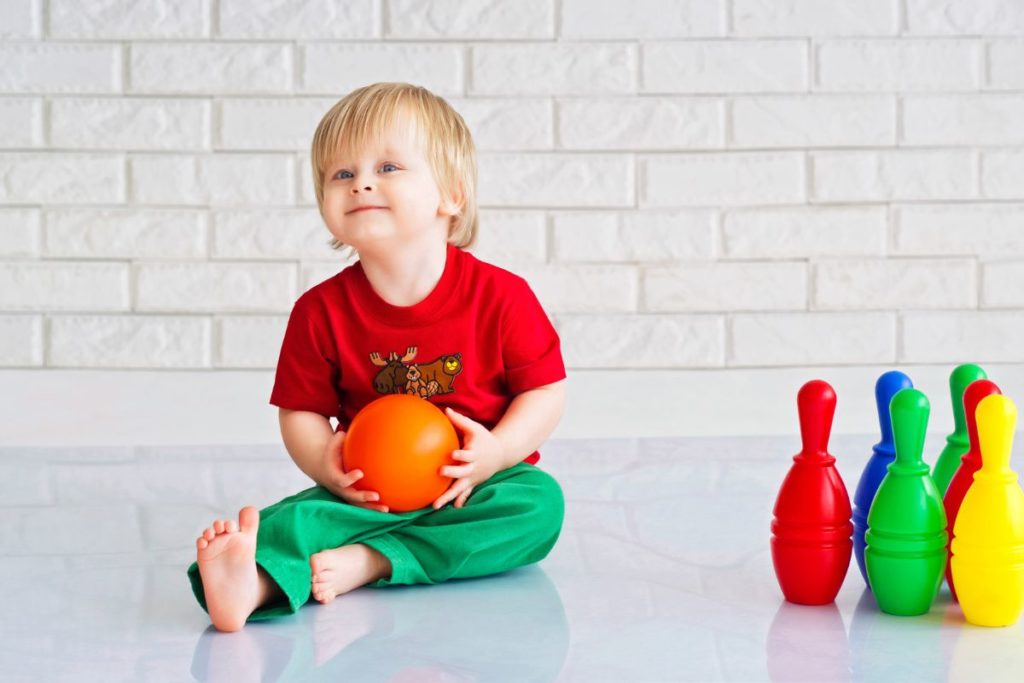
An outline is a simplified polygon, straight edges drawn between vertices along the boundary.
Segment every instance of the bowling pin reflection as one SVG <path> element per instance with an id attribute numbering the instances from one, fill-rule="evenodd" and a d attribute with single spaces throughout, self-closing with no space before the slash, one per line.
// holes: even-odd
<path id="1" fill-rule="evenodd" d="M 851 666 L 846 630 L 840 613 L 835 603 L 813 606 L 799 605 L 784 601 L 780 605 L 769 628 L 766 643 L 766 659 L 769 678 L 773 681 L 851 681 Z"/>
<path id="2" fill-rule="evenodd" d="M 910 617 L 889 615 L 880 611 L 872 591 L 865 589 L 855 608 L 850 624 L 849 637 L 849 653 L 854 681 L 892 681 L 904 680 L 945 681 L 949 654 L 956 628 L 947 615 L 949 608 L 947 603 L 938 605 L 925 615 Z"/>
<path id="3" fill-rule="evenodd" d="M 568 651 L 569 627 L 558 591 L 540 567 L 527 567 L 500 576 L 456 581 L 429 586 L 407 586 L 356 590 L 323 606 L 311 601 L 292 617 L 246 625 L 239 633 L 221 634 L 211 627 L 199 638 L 193 657 L 192 674 L 199 681 L 229 680 L 222 674 L 234 671 L 233 680 L 347 680 L 355 678 L 386 681 L 470 681 L 509 680 L 552 681 L 561 673 Z"/>

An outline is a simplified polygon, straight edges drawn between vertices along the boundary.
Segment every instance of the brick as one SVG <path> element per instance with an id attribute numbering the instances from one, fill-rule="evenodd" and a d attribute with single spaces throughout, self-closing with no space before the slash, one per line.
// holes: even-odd
<path id="1" fill-rule="evenodd" d="M 554 258 L 563 263 L 592 262 L 628 263 L 639 261 L 657 263 L 711 259 L 714 249 L 714 236 L 717 212 L 694 210 L 690 211 L 649 211 L 622 213 L 592 212 L 557 213 L 552 217 Z"/>
<path id="2" fill-rule="evenodd" d="M 952 204 L 948 205 L 929 205 L 897 207 L 894 211 L 894 253 L 904 255 L 964 255 L 1024 257 L 1024 243 L 1020 228 L 1024 209 L 1023 205 L 1006 205 Z"/>
<path id="3" fill-rule="evenodd" d="M 218 211 L 213 214 L 213 256 L 219 259 L 230 259 L 276 260 L 310 258 L 331 259 L 334 253 L 329 245 L 331 236 L 317 210 L 313 209 L 277 209 L 273 210 L 246 210 Z"/>
<path id="4" fill-rule="evenodd" d="M 520 267 L 513 271 L 527 280 L 548 314 L 565 313 L 603 313 L 636 312 L 638 274 L 636 268 L 625 266 L 573 266 Z"/>
<path id="5" fill-rule="evenodd" d="M 885 209 L 880 207 L 839 207 L 835 208 L 797 207 L 787 208 L 732 210 L 726 213 L 723 224 L 724 257 L 731 258 L 762 259 L 775 258 L 811 258 L 821 256 L 846 256 L 883 255 L 886 247 L 887 229 L 887 217 Z"/>
<path id="6" fill-rule="evenodd" d="M 696 368 L 719 367 L 724 364 L 724 324 L 721 316 L 703 315 L 569 315 L 559 316 L 558 324 L 566 365 L 575 368 L 605 368 L 609 369 L 632 368 Z"/>
<path id="7" fill-rule="evenodd" d="M 724 107 L 721 101 L 674 98 L 645 98 L 632 100 L 610 99 L 572 99 L 558 104 L 559 147 L 568 149 L 613 150 L 660 149 L 664 150 L 722 148 L 724 141 Z"/>
<path id="8" fill-rule="evenodd" d="M 220 0 L 218 7 L 218 36 L 226 38 L 261 39 L 369 39 L 379 37 L 376 3 L 372 0 L 349 0 L 345 2 L 330 0 Z"/>
<path id="9" fill-rule="evenodd" d="M 10 315 L 0 314 L 0 367 L 37 367 L 43 365 L 43 320 L 41 316 L 27 315 Z M 0 497 L 5 503 L 16 504 L 1 494 L 8 479 L 0 475 Z"/>
<path id="10" fill-rule="evenodd" d="M 0 93 L 29 93 L 52 94 L 79 93 L 115 93 L 121 91 L 121 46 L 97 44 L 9 43 L 0 47 Z"/>
<path id="11" fill-rule="evenodd" d="M 0 309 L 38 311 L 77 311 L 82 310 L 105 311 L 123 311 L 129 308 L 129 270 L 127 265 L 110 263 L 7 262 L 0 264 Z"/>
<path id="12" fill-rule="evenodd" d="M 917 363 L 938 362 L 951 364 L 967 361 L 980 363 L 991 362 L 1022 362 L 1024 355 L 1019 339 L 1024 338 L 1024 317 L 1017 311 L 997 312 L 993 311 L 977 312 L 959 312 L 921 312 L 904 314 L 900 361 L 909 361 Z"/>
<path id="13" fill-rule="evenodd" d="M 455 45 L 355 43 L 351 44 L 309 44 L 302 47 L 300 62 L 302 66 L 299 91 L 303 93 L 335 96 L 375 82 L 392 81 L 413 83 L 424 86 L 440 96 L 464 93 L 464 48 Z"/>
<path id="14" fill-rule="evenodd" d="M 811 152 L 811 173 L 814 201 L 879 201 L 971 198 L 975 196 L 974 152 L 949 150 L 929 151 L 900 151 L 874 152 Z"/>
<path id="15" fill-rule="evenodd" d="M 551 99 L 539 98 L 454 98 L 449 101 L 462 117 L 472 134 L 477 151 L 528 151 L 549 150 L 554 147 L 554 107 Z"/>
<path id="16" fill-rule="evenodd" d="M 899 0 L 842 0 L 823 3 L 818 0 L 734 0 L 732 11 L 733 36 L 842 36 L 865 35 L 896 35 L 899 31 Z"/>
<path id="17" fill-rule="evenodd" d="M 0 203 L 81 204 L 98 204 L 121 203 L 125 197 L 124 159 L 116 155 L 20 153 L 0 154 Z"/>
<path id="18" fill-rule="evenodd" d="M 1014 262 L 1001 262 L 985 263 L 982 270 L 982 288 L 981 307 L 986 308 L 1024 308 L 1024 262 L 1016 261 Z"/>
<path id="19" fill-rule="evenodd" d="M 36 209 L 7 208 L 0 210 L 0 258 L 8 259 L 15 258 L 37 258 L 40 252 L 41 232 L 40 212 Z"/>
<path id="20" fill-rule="evenodd" d="M 554 37 L 554 0 L 493 0 L 481 3 L 468 3 L 457 0 L 435 0 L 427 4 L 416 0 L 387 0 L 385 37 L 390 38 L 413 39 L 458 39 L 469 40 L 518 39 L 549 39 Z"/>
<path id="21" fill-rule="evenodd" d="M 643 310 L 654 312 L 676 312 L 766 310 L 805 310 L 807 305 L 807 270 L 805 264 L 788 262 L 766 263 L 739 263 L 689 264 L 684 267 L 654 268 L 647 269 L 643 280 L 644 302 Z"/>
<path id="22" fill-rule="evenodd" d="M 50 38 L 108 39 L 201 38 L 209 36 L 209 0 L 136 0 L 128 2 L 121 0 L 94 0 L 84 3 L 73 0 L 50 0 L 48 25 Z"/>
<path id="23" fill-rule="evenodd" d="M 885 96 L 811 96 L 775 96 L 738 98 L 733 101 L 731 109 L 731 146 L 761 148 L 784 147 L 841 147 L 894 145 L 896 137 L 896 104 L 894 98 Z"/>
<path id="24" fill-rule="evenodd" d="M 223 263 L 171 264 L 144 263 L 136 266 L 136 310 L 154 312 L 158 311 L 196 313 L 201 312 L 287 312 L 296 298 L 295 288 L 296 276 L 295 266 L 290 264 Z"/>
<path id="25" fill-rule="evenodd" d="M 302 206 L 311 206 L 315 207 L 317 205 L 314 187 L 313 186 L 313 174 L 311 162 L 311 158 L 309 154 L 297 155 L 296 162 L 296 171 L 298 175 L 299 193 L 296 203 Z"/>
<path id="26" fill-rule="evenodd" d="M 988 74 L 987 87 L 995 89 L 1001 89 L 1018 90 L 1024 88 L 1024 73 L 1019 64 L 1024 63 L 1024 40 L 1016 40 L 1004 40 L 991 42 L 988 47 Z"/>
<path id="27" fill-rule="evenodd" d="M 1017 150 L 982 152 L 981 157 L 981 192 L 983 197 L 995 199 L 1019 199 L 1024 198 L 1024 152 Z"/>
<path id="28" fill-rule="evenodd" d="M 327 98 L 293 98 L 279 99 L 231 98 L 217 101 L 217 149 L 238 150 L 275 150 L 308 152 L 317 125 L 336 100 Z"/>
<path id="29" fill-rule="evenodd" d="M 0 130 L 4 130 L 4 135 L 0 139 L 0 148 L 19 148 L 38 147 L 43 144 L 43 103 L 41 99 L 35 98 L 1 98 L 0 103 Z"/>
<path id="30" fill-rule="evenodd" d="M 975 308 L 977 303 L 975 264 L 972 260 L 939 259 L 929 260 L 907 259 L 890 259 L 886 260 L 827 260 L 816 263 L 814 267 L 814 307 L 818 309 L 858 309 L 862 310 L 960 308 Z"/>
<path id="31" fill-rule="evenodd" d="M 0 25 L 0 39 L 37 39 L 40 35 L 42 4 L 42 0 L 0 0 L 0 15 L 5 19 Z"/>
<path id="32" fill-rule="evenodd" d="M 138 43 L 131 46 L 129 79 L 131 92 L 141 93 L 194 94 L 214 94 L 219 95 L 269 93 L 291 93 L 293 85 L 293 65 L 292 46 L 283 44 L 212 43 Z"/>
<path id="33" fill-rule="evenodd" d="M 84 368 L 210 368 L 210 319 L 198 317 L 149 316 L 107 316 L 75 315 L 52 317 L 50 321 L 47 365 L 51 367 Z"/>
<path id="34" fill-rule="evenodd" d="M 601 154 L 583 155 L 534 153 L 514 154 L 492 153 L 479 155 L 478 203 L 483 206 L 556 208 L 580 206 L 591 207 L 620 207 L 634 205 L 634 179 L 631 159 L 626 155 Z"/>
<path id="35" fill-rule="evenodd" d="M 695 41 L 650 43 L 643 45 L 641 92 L 697 94 L 706 93 L 741 93 L 806 91 L 808 84 L 807 48 L 805 41 Z"/>
<path id="36" fill-rule="evenodd" d="M 53 494 L 49 479 L 48 465 L 26 461 L 0 464 L 0 498 L 6 506 L 25 505 L 44 505 L 53 503 Z M 4 343 L 0 335 L 0 346 Z"/>
<path id="37" fill-rule="evenodd" d="M 217 345 L 215 366 L 221 368 L 253 368 L 272 369 L 276 367 L 287 323 L 287 316 L 227 316 L 216 319 L 216 332 Z"/>
<path id="38" fill-rule="evenodd" d="M 45 256 L 56 258 L 99 259 L 197 259 L 207 256 L 207 222 L 205 213 L 194 210 L 168 209 L 76 209 L 54 209 L 45 212 Z"/>
<path id="39" fill-rule="evenodd" d="M 779 152 L 775 153 L 745 153 L 670 155 L 649 155 L 640 157 L 641 178 L 639 199 L 641 207 L 743 205 L 752 204 L 782 204 L 803 202 L 805 198 L 804 154 Z"/>
<path id="40" fill-rule="evenodd" d="M 481 212 L 480 221 L 481 226 L 474 245 L 469 249 L 477 258 L 501 267 L 507 267 L 512 264 L 539 264 L 545 262 L 547 255 L 547 233 L 545 215 L 540 211 L 526 211 L 520 212 L 488 210 Z"/>
<path id="41" fill-rule="evenodd" d="M 992 35 L 1005 34 L 1018 35 L 1024 32 L 1024 6 L 1014 0 L 907 0 L 906 19 L 908 35 Z"/>
<path id="42" fill-rule="evenodd" d="M 909 92 L 945 90 L 976 90 L 979 84 L 981 50 L 979 42 L 968 40 L 837 40 L 821 42 L 817 48 L 817 90 L 828 91 Z"/>
<path id="43" fill-rule="evenodd" d="M 341 248 L 330 261 L 308 262 L 301 264 L 300 273 L 300 295 L 315 286 L 335 276 L 343 269 L 357 260 L 354 251 L 348 248 Z"/>
<path id="44" fill-rule="evenodd" d="M 50 144 L 55 147 L 75 149 L 127 149 L 183 151 L 209 148 L 211 108 L 209 102 L 197 100 L 163 100 L 147 98 L 61 98 L 52 101 L 50 109 Z"/>
<path id="45" fill-rule="evenodd" d="M 985 95 L 930 96 L 912 96 L 903 100 L 902 117 L 903 144 L 941 146 L 960 145 L 969 146 L 992 145 L 1024 145 L 1024 134 L 1019 123 L 1024 117 L 1024 96 L 1018 95 Z"/>
<path id="46" fill-rule="evenodd" d="M 211 156 L 136 156 L 129 161 L 134 201 L 145 204 L 174 204 L 232 206 L 289 205 L 293 203 L 294 189 L 293 157 L 282 155 L 219 154 Z"/>
<path id="47" fill-rule="evenodd" d="M 817 365 L 881 364 L 893 363 L 896 358 L 896 315 L 889 313 L 777 313 L 773 314 L 737 314 L 732 318 L 729 366 L 794 366 Z"/>
<path id="48" fill-rule="evenodd" d="M 564 39 L 676 39 L 690 37 L 707 37 L 724 36 L 726 31 L 725 12 L 725 0 L 636 0 L 630 3 L 596 3 L 585 0 L 563 0 L 561 8 L 560 37 Z"/>
<path id="49" fill-rule="evenodd" d="M 468 92 L 474 95 L 555 95 L 622 94 L 636 92 L 635 80 L 637 53 L 634 45 L 611 43 L 565 44 L 532 44 L 515 45 L 475 45 L 472 49 L 472 82 Z"/>

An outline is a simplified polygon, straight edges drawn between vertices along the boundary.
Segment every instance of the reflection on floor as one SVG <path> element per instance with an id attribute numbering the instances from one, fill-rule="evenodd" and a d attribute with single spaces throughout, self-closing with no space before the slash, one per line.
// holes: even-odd
<path id="1" fill-rule="evenodd" d="M 0 623 L 0 681 L 266 681 L 321 680 L 421 682 L 475 681 L 876 680 L 1017 680 L 1024 669 L 1023 628 L 985 629 L 968 626 L 944 589 L 929 615 L 909 619 L 882 615 L 853 566 L 835 605 L 811 609 L 783 603 L 771 569 L 767 535 L 775 493 L 798 446 L 794 437 L 555 441 L 544 447 L 541 465 L 561 481 L 567 502 L 566 523 L 556 549 L 541 564 L 496 576 L 437 585 L 357 590 L 325 606 L 312 601 L 292 617 L 251 624 L 235 635 L 216 632 L 194 600 L 184 571 L 194 557 L 194 537 L 215 518 L 233 515 L 246 503 L 263 507 L 310 484 L 279 447 L 0 449 L 0 575 L 7 599 Z M 868 437 L 835 438 L 831 449 L 851 493 L 873 440 Z"/>

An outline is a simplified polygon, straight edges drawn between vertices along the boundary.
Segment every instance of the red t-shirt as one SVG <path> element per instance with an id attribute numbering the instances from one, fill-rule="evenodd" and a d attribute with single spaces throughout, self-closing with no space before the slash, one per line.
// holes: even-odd
<path id="1" fill-rule="evenodd" d="M 420 303 L 406 307 L 390 305 L 373 290 L 359 261 L 304 293 L 293 306 L 283 341 L 270 403 L 285 409 L 310 411 L 339 419 L 339 427 L 346 430 L 357 411 L 373 400 L 389 393 L 414 393 L 442 408 L 450 407 L 491 429 L 499 422 L 515 395 L 566 378 L 558 335 L 526 281 L 449 244 L 443 274 L 432 292 Z M 534 452 L 524 461 L 536 464 L 540 453 Z"/>

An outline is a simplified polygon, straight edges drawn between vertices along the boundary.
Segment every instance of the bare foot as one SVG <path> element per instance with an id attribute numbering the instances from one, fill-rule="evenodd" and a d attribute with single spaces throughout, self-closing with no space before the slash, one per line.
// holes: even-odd
<path id="1" fill-rule="evenodd" d="M 358 587 L 391 575 L 391 563 L 376 550 L 361 544 L 354 544 L 320 552 L 310 556 L 312 579 L 311 592 L 315 599 L 324 604 L 331 602 L 336 596 L 346 593 Z"/>
<path id="2" fill-rule="evenodd" d="M 262 599 L 255 557 L 259 512 L 255 507 L 248 506 L 240 510 L 239 517 L 240 530 L 233 520 L 217 520 L 196 540 L 197 560 L 211 621 L 218 630 L 231 632 L 241 629 L 249 615 L 256 609 Z"/>

